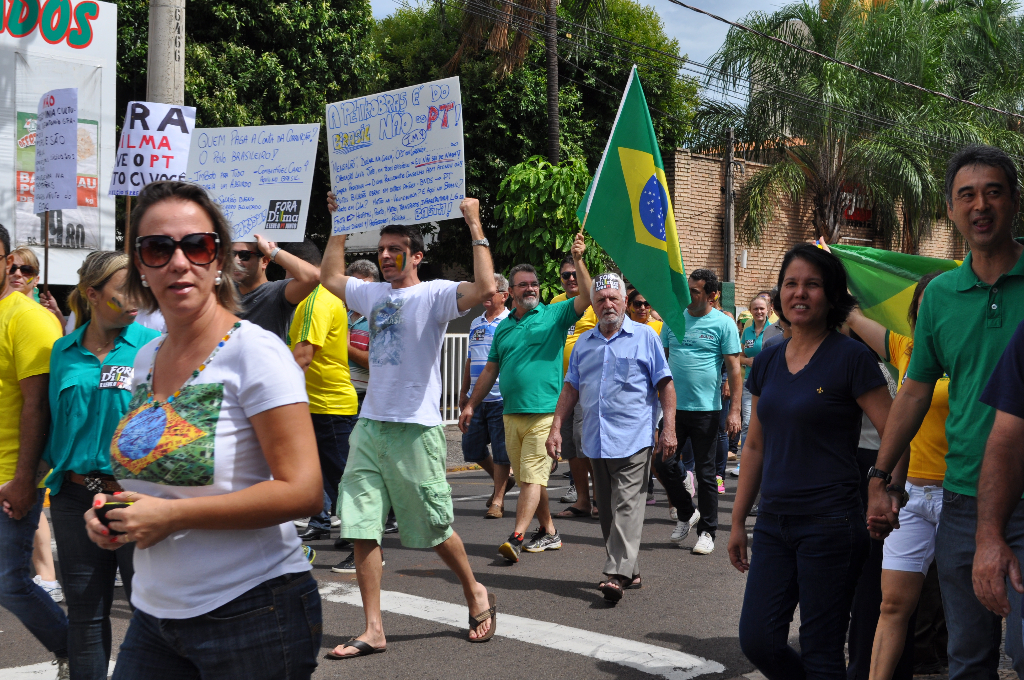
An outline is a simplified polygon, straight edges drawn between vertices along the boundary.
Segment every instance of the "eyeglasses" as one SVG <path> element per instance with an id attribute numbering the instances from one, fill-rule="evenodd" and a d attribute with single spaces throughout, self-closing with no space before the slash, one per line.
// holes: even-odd
<path id="1" fill-rule="evenodd" d="M 568 281 L 571 279 L 576 279 L 576 271 L 566 271 L 561 273 L 561 279 L 564 281 Z"/>
<path id="2" fill-rule="evenodd" d="M 518 289 L 523 290 L 534 288 L 539 288 L 539 281 L 533 281 L 531 282 L 522 282 L 514 285 L 514 287 Z"/>
<path id="3" fill-rule="evenodd" d="M 187 259 L 193 264 L 199 266 L 207 265 L 213 262 L 218 255 L 220 244 L 220 237 L 215 233 L 204 232 L 188 234 L 179 241 L 165 235 L 155 235 L 136 238 L 135 246 L 137 254 L 144 265 L 153 268 L 165 267 L 172 258 L 176 249 L 180 248 Z"/>
<path id="4" fill-rule="evenodd" d="M 650 303 L 645 300 L 635 300 L 630 304 L 636 309 L 650 308 Z"/>
<path id="5" fill-rule="evenodd" d="M 235 250 L 232 254 L 242 262 L 247 262 L 254 257 L 257 257 L 259 254 L 254 251 L 246 250 Z"/>
<path id="6" fill-rule="evenodd" d="M 24 276 L 30 278 L 35 277 L 38 273 L 37 269 L 29 265 L 12 265 L 8 273 L 12 276 L 19 272 Z"/>

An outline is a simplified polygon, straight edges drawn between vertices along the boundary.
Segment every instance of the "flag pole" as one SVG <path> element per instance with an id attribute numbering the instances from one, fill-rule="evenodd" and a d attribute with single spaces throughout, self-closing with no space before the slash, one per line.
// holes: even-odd
<path id="1" fill-rule="evenodd" d="M 48 295 L 48 279 L 49 269 L 48 264 L 49 242 L 49 210 L 44 211 L 44 284 L 43 291 L 45 295 Z"/>

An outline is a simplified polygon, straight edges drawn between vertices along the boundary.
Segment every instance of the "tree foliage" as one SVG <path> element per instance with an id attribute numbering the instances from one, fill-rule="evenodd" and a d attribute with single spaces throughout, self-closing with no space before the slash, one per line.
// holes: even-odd
<path id="1" fill-rule="evenodd" d="M 500 220 L 496 252 L 509 261 L 530 263 L 537 269 L 542 298 L 548 300 L 560 292 L 559 279 L 562 258 L 569 251 L 580 226 L 576 212 L 591 179 L 584 160 L 573 157 L 554 166 L 541 156 L 534 156 L 508 170 L 500 186 L 495 216 Z M 608 258 L 593 239 L 585 235 L 588 247 L 583 260 L 593 276 L 603 270 Z"/>

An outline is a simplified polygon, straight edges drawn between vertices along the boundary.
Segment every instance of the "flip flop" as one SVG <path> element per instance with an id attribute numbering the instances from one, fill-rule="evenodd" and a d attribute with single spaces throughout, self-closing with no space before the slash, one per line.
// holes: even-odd
<path id="1" fill-rule="evenodd" d="M 605 600 L 613 604 L 621 600 L 623 595 L 623 590 L 617 578 L 613 577 L 605 582 L 600 589 L 604 596 Z"/>
<path id="2" fill-rule="evenodd" d="M 491 625 L 487 633 L 482 637 L 474 639 L 466 637 L 470 643 L 481 643 L 490 640 L 494 635 L 496 628 L 496 614 L 497 610 L 496 603 L 496 599 L 494 594 L 488 594 L 488 602 L 491 607 L 475 616 L 469 614 L 469 626 L 470 630 L 474 630 L 489 619 L 491 623 Z"/>
<path id="3" fill-rule="evenodd" d="M 637 574 L 632 580 L 629 585 L 626 586 L 626 589 L 642 589 L 642 581 L 641 577 Z M 597 589 L 600 590 L 606 585 L 607 581 L 602 581 L 597 584 Z"/>
<path id="4" fill-rule="evenodd" d="M 341 660 L 360 657 L 385 652 L 387 648 L 375 648 L 363 641 L 353 638 L 343 644 L 343 648 L 348 647 L 352 647 L 360 651 L 354 655 L 338 655 L 333 653 L 333 651 L 326 653 L 325 658 L 331 660 Z"/>
<path id="5" fill-rule="evenodd" d="M 586 511 L 583 511 L 573 506 L 569 506 L 568 508 L 554 515 L 554 517 L 561 518 L 570 518 L 589 517 L 590 513 Z"/>

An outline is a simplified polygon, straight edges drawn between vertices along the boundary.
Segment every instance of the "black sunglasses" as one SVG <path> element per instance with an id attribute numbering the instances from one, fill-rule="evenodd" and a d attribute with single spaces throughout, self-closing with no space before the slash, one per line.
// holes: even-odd
<path id="1" fill-rule="evenodd" d="M 565 281 L 576 278 L 576 271 L 567 271 L 561 273 L 561 279 Z"/>
<path id="2" fill-rule="evenodd" d="M 212 263 L 217 257 L 220 246 L 220 238 L 216 233 L 205 232 L 188 234 L 179 241 L 165 235 L 157 235 L 138 237 L 135 244 L 136 251 L 141 261 L 145 266 L 153 268 L 163 267 L 171 260 L 176 249 L 180 248 L 187 259 L 194 265 L 203 266 Z"/>
<path id="3" fill-rule="evenodd" d="M 650 303 L 645 300 L 641 301 L 642 300 L 635 300 L 631 303 L 634 308 L 640 309 L 646 307 L 650 308 Z"/>
<path id="4" fill-rule="evenodd" d="M 242 262 L 247 262 L 254 257 L 258 257 L 261 255 L 254 251 L 246 250 L 236 250 L 232 251 L 234 256 L 238 258 Z"/>
<path id="5" fill-rule="evenodd" d="M 12 265 L 9 271 L 9 275 L 13 275 L 20 271 L 23 276 L 31 278 L 38 274 L 38 270 L 30 265 Z"/>

